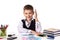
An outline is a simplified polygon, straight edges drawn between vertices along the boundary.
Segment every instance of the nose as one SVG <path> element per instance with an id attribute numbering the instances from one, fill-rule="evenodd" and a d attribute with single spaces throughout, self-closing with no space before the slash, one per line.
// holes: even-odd
<path id="1" fill-rule="evenodd" d="M 28 15 L 29 16 L 30 16 L 29 12 Z"/>
<path id="2" fill-rule="evenodd" d="M 28 14 L 27 17 L 30 17 L 30 14 Z"/>

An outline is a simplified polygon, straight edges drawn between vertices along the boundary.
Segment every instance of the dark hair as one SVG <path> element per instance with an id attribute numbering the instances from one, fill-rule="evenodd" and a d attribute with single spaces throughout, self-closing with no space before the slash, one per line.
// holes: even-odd
<path id="1" fill-rule="evenodd" d="M 29 10 L 33 10 L 33 6 L 31 5 L 25 5 L 24 7 L 24 11 L 25 9 Z"/>

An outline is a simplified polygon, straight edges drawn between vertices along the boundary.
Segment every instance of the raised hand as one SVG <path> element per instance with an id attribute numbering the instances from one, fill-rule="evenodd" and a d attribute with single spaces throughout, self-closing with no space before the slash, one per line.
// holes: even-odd
<path id="1" fill-rule="evenodd" d="M 37 13 L 36 8 L 34 14 L 36 20 L 37 17 Z"/>
<path id="2" fill-rule="evenodd" d="M 34 17 L 36 21 L 38 21 L 37 14 L 37 12 L 35 8 Z"/>

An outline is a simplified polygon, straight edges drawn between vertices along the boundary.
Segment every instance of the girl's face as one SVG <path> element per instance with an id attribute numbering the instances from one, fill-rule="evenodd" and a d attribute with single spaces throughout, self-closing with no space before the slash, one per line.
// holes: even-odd
<path id="1" fill-rule="evenodd" d="M 25 9 L 24 12 L 24 16 L 25 16 L 27 20 L 31 20 L 33 16 L 34 12 L 31 10 L 29 10 Z"/>

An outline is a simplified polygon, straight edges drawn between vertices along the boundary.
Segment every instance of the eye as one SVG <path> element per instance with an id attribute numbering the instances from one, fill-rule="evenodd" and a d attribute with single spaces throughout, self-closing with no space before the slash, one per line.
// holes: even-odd
<path id="1" fill-rule="evenodd" d="M 31 14 L 30 12 L 29 14 Z"/>
<path id="2" fill-rule="evenodd" d="M 27 14 L 26 12 L 25 14 Z"/>

